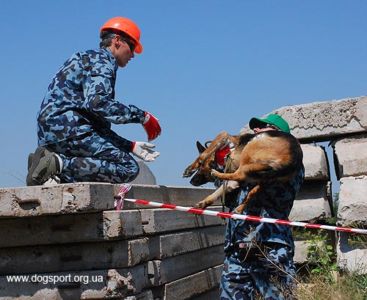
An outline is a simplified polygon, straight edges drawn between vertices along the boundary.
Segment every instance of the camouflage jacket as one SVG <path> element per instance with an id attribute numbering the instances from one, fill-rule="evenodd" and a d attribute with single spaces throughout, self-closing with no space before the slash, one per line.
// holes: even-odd
<path id="1" fill-rule="evenodd" d="M 114 89 L 118 65 L 110 50 L 102 48 L 101 49 L 75 53 L 63 65 L 52 80 L 43 101 L 37 118 L 38 122 L 38 137 L 40 145 L 54 143 L 58 141 L 72 138 L 76 136 L 88 133 L 95 130 L 102 131 L 111 129 L 111 123 L 119 124 L 130 123 L 142 123 L 144 119 L 144 111 L 132 105 L 126 106 L 114 99 L 115 93 Z M 125 140 L 127 149 L 131 149 L 131 141 Z"/>
<path id="2" fill-rule="evenodd" d="M 294 200 L 298 191 L 299 191 L 304 179 L 304 168 L 302 167 L 298 174 L 290 181 L 286 183 L 276 183 L 270 184 L 263 190 L 258 193 L 249 203 L 247 208 L 245 209 L 244 214 L 279 219 L 287 220 L 293 205 Z M 262 243 L 278 243 L 287 245 L 293 248 L 294 245 L 291 228 L 287 226 L 277 224 L 263 223 L 229 219 L 227 226 L 225 241 L 225 251 L 227 254 L 237 249 L 238 243 L 248 243 L 256 241 Z M 229 205 L 232 210 L 243 200 L 250 187 L 243 187 L 237 199 L 237 203 L 233 203 Z"/>

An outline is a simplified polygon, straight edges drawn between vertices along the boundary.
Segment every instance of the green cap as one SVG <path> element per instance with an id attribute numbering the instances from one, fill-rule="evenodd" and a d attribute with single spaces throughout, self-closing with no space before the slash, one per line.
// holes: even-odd
<path id="1" fill-rule="evenodd" d="M 279 115 L 275 114 L 270 114 L 265 118 L 263 119 L 259 118 L 252 118 L 249 123 L 250 128 L 252 129 L 257 128 L 261 128 L 265 126 L 268 124 L 272 125 L 276 127 L 282 131 L 287 133 L 291 133 L 290 132 L 289 124 Z"/>

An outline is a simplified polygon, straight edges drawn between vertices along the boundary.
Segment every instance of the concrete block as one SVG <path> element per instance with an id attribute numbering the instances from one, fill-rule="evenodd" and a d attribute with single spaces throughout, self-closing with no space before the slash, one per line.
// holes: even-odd
<path id="1" fill-rule="evenodd" d="M 302 144 L 301 147 L 303 151 L 303 161 L 305 168 L 305 179 L 308 180 L 325 180 L 325 181 L 329 180 L 329 175 L 328 164 L 326 154 L 324 148 L 320 146 L 309 144 Z"/>
<path id="2" fill-rule="evenodd" d="M 207 248 L 197 251 L 188 253 L 181 255 L 168 258 L 161 260 L 148 261 L 148 273 L 152 283 L 155 286 L 159 286 L 168 282 L 174 281 L 189 275 L 218 265 L 223 263 L 224 255 L 223 246 L 214 246 L 216 247 Z"/>
<path id="3" fill-rule="evenodd" d="M 188 276 L 166 284 L 164 290 L 164 299 L 168 300 L 181 299 L 192 299 L 194 296 L 202 294 L 211 290 L 219 286 L 222 269 L 222 265 L 217 266 Z"/>
<path id="4" fill-rule="evenodd" d="M 224 243 L 224 238 L 225 226 L 216 226 L 210 227 L 165 235 L 159 236 L 159 252 L 153 257 L 160 259 L 178 255 L 214 246 L 221 245 Z"/>
<path id="5" fill-rule="evenodd" d="M 142 235 L 142 226 L 140 212 L 136 210 L 127 210 L 125 211 L 109 211 L 86 214 L 75 214 L 63 215 L 43 216 L 35 218 L 20 218 L 0 219 L 0 236 L 6 236 L 6 239 L 0 239 L 0 248 L 9 247 L 54 244 L 86 242 L 92 242 L 136 237 Z"/>
<path id="6" fill-rule="evenodd" d="M 167 186 L 168 197 L 173 204 L 175 204 L 183 206 L 194 206 L 195 204 L 203 199 L 210 194 L 214 192 L 215 189 L 198 187 L 183 187 Z"/>
<path id="7" fill-rule="evenodd" d="M 76 299 L 90 299 L 94 295 L 106 296 L 106 298 L 119 299 L 125 299 L 126 296 L 138 295 L 151 286 L 147 271 L 147 264 L 142 264 L 130 268 L 86 271 L 46 273 L 39 273 L 19 275 L 18 282 L 12 281 L 6 276 L 0 276 L 0 300 L 11 299 L 18 297 L 31 297 L 36 295 L 45 289 L 57 291 L 63 300 Z M 40 298 L 44 300 L 50 298 Z"/>
<path id="8" fill-rule="evenodd" d="M 206 292 L 205 292 L 199 295 L 192 297 L 191 300 L 203 300 L 220 299 L 220 291 L 219 287 L 218 287 Z"/>
<path id="9" fill-rule="evenodd" d="M 336 173 L 339 180 L 341 177 L 352 176 L 367 175 L 367 134 L 355 136 L 354 137 L 346 138 L 333 142 L 334 154 L 334 158 Z"/>
<path id="10" fill-rule="evenodd" d="M 329 187 L 328 182 L 305 182 L 302 187 L 301 190 L 297 196 L 290 214 L 289 219 L 293 221 L 316 221 L 324 220 L 332 216 L 328 193 Z"/>
<path id="11" fill-rule="evenodd" d="M 46 300 L 44 299 L 51 300 L 61 300 L 66 299 L 61 296 L 59 291 L 56 289 L 43 289 L 38 291 L 33 295 L 29 296 L 11 297 L 0 297 L 0 300 Z"/>
<path id="12" fill-rule="evenodd" d="M 307 262 L 308 248 L 310 244 L 308 241 L 295 241 L 295 248 L 294 263 L 297 264 L 302 264 Z"/>
<path id="13" fill-rule="evenodd" d="M 128 266 L 133 266 L 138 264 L 142 262 L 148 261 L 149 257 L 150 257 L 149 240 L 148 238 L 143 238 L 139 239 L 128 241 Z"/>
<path id="14" fill-rule="evenodd" d="M 283 107 L 271 112 L 281 115 L 290 125 L 292 134 L 302 141 L 320 141 L 331 140 L 342 135 L 365 132 L 367 129 L 367 97 L 364 96 L 360 97 L 350 98 L 321 102 L 316 102 L 305 104 L 289 106 Z M 247 126 L 240 131 L 245 132 L 249 131 Z"/>
<path id="15" fill-rule="evenodd" d="M 92 212 L 106 210 L 113 208 L 113 189 L 111 184 L 99 183 L 76 183 L 72 184 L 63 184 L 52 186 L 38 186 L 15 188 L 0 188 L 0 217 L 10 217 L 39 216 L 53 214 L 65 214 L 87 212 Z"/>
<path id="16" fill-rule="evenodd" d="M 129 296 L 123 299 L 126 300 L 154 300 L 154 298 L 153 294 L 151 290 L 147 290 L 137 295 Z"/>
<path id="17" fill-rule="evenodd" d="M 21 274 L 26 273 L 68 271 L 116 268 L 122 268 L 130 266 L 140 263 L 149 257 L 149 252 L 148 241 L 145 239 L 138 240 L 75 244 L 69 244 L 42 246 L 38 246 L 15 248 L 4 248 L 0 249 L 0 274 L 4 275 L 9 274 Z"/>
<path id="18" fill-rule="evenodd" d="M 337 221 L 339 225 L 348 227 L 363 226 L 367 226 L 367 203 L 366 199 L 367 191 L 367 176 L 360 176 L 358 177 L 346 177 L 342 178 L 340 182 L 341 182 L 339 195 L 339 204 L 338 208 Z"/>
<path id="19" fill-rule="evenodd" d="M 362 275 L 363 274 L 367 274 L 367 248 L 362 248 L 351 246 L 348 240 L 348 234 L 341 232 L 339 236 L 337 247 L 337 263 L 339 267 L 343 270 Z"/>
<path id="20" fill-rule="evenodd" d="M 178 211 L 167 209 L 147 209 L 141 211 L 141 214 L 143 226 L 143 232 L 146 234 L 154 234 L 162 232 L 172 231 L 193 228 L 224 224 L 224 221 L 220 218 L 210 216 L 196 215 Z M 221 207 L 212 207 L 209 209 L 217 210 L 221 210 Z"/>
<path id="21" fill-rule="evenodd" d="M 158 202 L 174 204 L 184 206 L 192 206 L 201 200 L 214 191 L 214 189 L 190 187 L 157 186 L 151 185 L 133 185 L 131 189 L 125 198 L 141 199 Z M 123 209 L 141 209 L 152 208 L 152 206 L 141 205 L 137 205 L 133 203 L 125 201 Z M 120 187 L 120 185 L 114 185 L 114 194 L 117 195 Z"/>
<path id="22" fill-rule="evenodd" d="M 289 217 L 290 220 L 295 221 L 303 221 L 307 222 L 314 221 L 319 221 L 324 220 L 331 217 L 331 213 L 329 203 L 326 199 L 313 199 L 311 200 L 307 200 L 295 201 Z"/>
<path id="23" fill-rule="evenodd" d="M 6 236 L 6 239 L 0 239 L 0 248 L 33 245 L 39 245 L 59 243 L 63 243 L 89 241 L 95 241 L 103 239 L 102 222 L 102 212 L 97 213 L 60 215 L 34 217 L 26 217 L 6 219 L 0 219 L 0 236 Z"/>
<path id="24" fill-rule="evenodd" d="M 308 263 L 308 259 L 307 258 L 309 251 L 309 247 L 316 244 L 320 249 L 324 249 L 325 248 L 327 243 L 329 243 L 325 240 L 316 242 L 311 240 L 297 240 L 299 241 L 295 241 L 295 248 L 294 263 L 297 264 L 303 264 Z"/>
<path id="25" fill-rule="evenodd" d="M 129 238 L 138 236 L 143 234 L 143 230 L 141 216 L 140 211 L 134 210 L 126 210 L 122 211 L 107 211 L 103 212 L 103 235 L 105 239 L 113 240 L 114 239 Z"/>

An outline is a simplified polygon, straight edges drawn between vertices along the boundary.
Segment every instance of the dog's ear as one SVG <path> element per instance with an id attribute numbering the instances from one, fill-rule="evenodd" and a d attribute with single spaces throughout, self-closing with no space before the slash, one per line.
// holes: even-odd
<path id="1" fill-rule="evenodd" d="M 197 148 L 199 152 L 200 153 L 204 152 L 206 149 L 198 140 L 196 143 Z"/>

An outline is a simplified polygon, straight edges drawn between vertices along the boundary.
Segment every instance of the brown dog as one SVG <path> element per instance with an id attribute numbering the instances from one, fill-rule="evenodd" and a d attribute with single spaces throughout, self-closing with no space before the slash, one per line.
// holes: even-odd
<path id="1" fill-rule="evenodd" d="M 243 202 L 236 209 L 237 213 L 242 213 L 250 200 L 257 193 L 268 183 L 273 182 L 283 182 L 292 179 L 296 173 L 302 166 L 303 153 L 298 140 L 290 134 L 280 131 L 267 131 L 256 134 L 248 134 L 237 136 L 232 136 L 225 132 L 221 132 L 199 156 L 196 160 L 185 169 L 183 177 L 189 177 L 196 173 L 190 182 L 197 186 L 217 178 L 227 181 L 214 192 L 196 204 L 196 207 L 204 208 L 212 204 L 224 193 L 230 192 L 238 188 L 241 183 L 254 183 L 255 185 L 248 193 Z M 232 150 L 228 155 L 225 173 L 222 173 L 214 169 L 215 163 L 215 153 L 228 144 L 232 144 Z M 199 178 L 206 182 L 200 183 Z"/>

